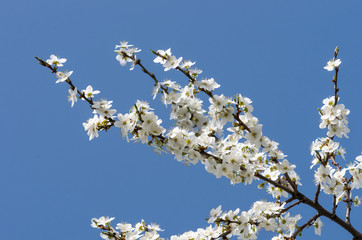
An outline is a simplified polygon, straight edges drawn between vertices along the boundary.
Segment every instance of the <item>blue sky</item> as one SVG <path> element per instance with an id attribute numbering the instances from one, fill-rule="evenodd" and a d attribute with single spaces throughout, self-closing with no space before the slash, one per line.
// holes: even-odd
<path id="1" fill-rule="evenodd" d="M 65 69 L 74 71 L 72 79 L 80 89 L 90 84 L 101 92 L 101 97 L 114 101 L 113 107 L 125 114 L 137 99 L 148 100 L 165 122 L 169 111 L 151 97 L 152 81 L 138 69 L 130 72 L 115 60 L 114 45 L 124 39 L 144 50 L 138 55 L 143 63 L 161 79 L 169 78 L 182 82 L 187 81 L 177 72 L 163 72 L 162 67 L 152 63 L 153 57 L 149 50 L 172 48 L 173 54 L 195 61 L 205 77 L 213 77 L 221 86 L 218 92 L 230 96 L 240 93 L 252 99 L 256 115 L 264 126 L 263 134 L 278 142 L 302 178 L 304 192 L 309 196 L 314 194 L 313 171 L 309 171 L 310 161 L 309 146 L 315 138 L 325 136 L 326 131 L 318 129 L 319 119 L 317 108 L 322 106 L 322 100 L 333 94 L 332 74 L 322 68 L 332 56 L 334 48 L 339 44 L 342 63 L 339 78 L 341 102 L 350 110 L 350 138 L 340 141 L 347 151 L 346 164 L 362 152 L 362 108 L 362 79 L 361 75 L 362 57 L 362 2 L 323 0 L 315 1 L 170 1 L 131 1 L 122 0 L 94 1 L 14 0 L 0 3 L 0 51 L 1 85 L 2 133 L 0 148 L 1 159 L 0 164 L 0 239 L 99 239 L 99 231 L 90 227 L 91 217 L 114 216 L 117 222 L 135 223 L 143 219 L 160 224 L 164 237 L 207 226 L 205 219 L 211 209 L 221 204 L 225 210 L 240 208 L 247 211 L 254 200 L 271 199 L 255 186 L 232 185 L 225 179 L 218 179 L 207 173 L 201 165 L 189 167 L 181 164 L 168 155 L 158 155 L 145 145 L 123 142 L 117 129 L 113 129 L 90 142 L 81 124 L 93 115 L 86 103 L 78 102 L 72 109 L 66 99 L 68 92 L 66 84 L 55 84 L 56 77 L 35 62 L 34 55 L 46 59 L 52 54 L 68 58 Z M 302 239 L 351 239 L 350 235 L 334 223 L 321 219 L 326 224 L 321 237 L 315 236 L 312 229 L 304 231 Z M 362 232 L 361 209 L 357 208 L 352 210 L 352 223 Z M 296 209 L 304 213 L 302 223 L 315 213 L 303 207 Z M 267 239 L 273 235 L 262 233 L 259 239 Z M 345 207 L 342 203 L 337 212 L 343 215 Z M 330 198 L 322 198 L 323 202 L 331 206 Z"/>

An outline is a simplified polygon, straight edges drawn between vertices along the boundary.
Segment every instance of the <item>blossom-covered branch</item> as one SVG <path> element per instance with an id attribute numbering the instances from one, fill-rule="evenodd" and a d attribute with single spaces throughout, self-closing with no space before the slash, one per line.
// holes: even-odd
<path id="1" fill-rule="evenodd" d="M 344 157 L 345 151 L 338 143 L 334 141 L 334 137 L 346 137 L 349 132 L 347 116 L 350 112 L 339 101 L 337 82 L 338 72 L 341 62 L 337 57 L 339 49 L 335 50 L 334 57 L 325 68 L 329 71 L 335 71 L 334 82 L 334 96 L 323 100 L 323 105 L 319 111 L 321 118 L 320 129 L 328 128 L 327 137 L 315 140 L 311 145 L 312 166 L 319 166 L 315 173 L 316 191 L 313 201 L 298 190 L 298 185 L 302 185 L 299 176 L 295 171 L 296 166 L 287 161 L 285 154 L 278 148 L 278 143 L 263 135 L 262 126 L 253 114 L 252 100 L 238 93 L 232 98 L 214 93 L 221 86 L 212 78 L 198 79 L 203 71 L 195 67 L 191 68 L 196 63 L 189 60 L 182 62 L 183 58 L 172 55 L 171 49 L 152 51 L 156 56 L 153 62 L 161 64 L 166 72 L 174 68 L 183 73 L 189 81 L 183 86 L 168 79 L 161 81 L 142 64 L 136 53 L 142 51 L 125 41 L 116 46 L 117 59 L 123 67 L 130 62 L 132 70 L 137 66 L 154 81 L 153 98 L 160 94 L 161 103 L 171 107 L 170 118 L 175 126 L 167 130 L 161 125 L 162 121 L 147 102 L 138 100 L 125 115 L 111 108 L 113 103 L 104 99 L 93 101 L 94 95 L 101 93 L 90 86 L 80 92 L 69 78 L 73 71 L 57 71 L 67 60 L 53 55 L 46 61 L 37 58 L 40 64 L 50 69 L 57 77 L 57 82 L 67 82 L 70 86 L 68 99 L 73 107 L 78 98 L 88 101 L 93 112 L 93 117 L 83 124 L 90 140 L 99 136 L 99 131 L 107 130 L 113 126 L 119 128 L 123 137 L 129 140 L 142 142 L 154 147 L 158 151 L 167 152 L 175 156 L 176 160 L 191 164 L 202 163 L 207 171 L 219 178 L 223 176 L 229 179 L 232 184 L 242 183 L 249 184 L 258 179 L 264 181 L 257 186 L 264 189 L 274 198 L 275 202 L 256 201 L 248 212 L 238 210 L 221 213 L 221 206 L 211 211 L 209 221 L 213 226 L 193 232 L 188 232 L 180 236 L 172 236 L 174 240 L 199 238 L 206 239 L 229 238 L 236 235 L 239 239 L 256 239 L 260 230 L 276 231 L 280 234 L 272 239 L 295 239 L 305 228 L 314 225 L 316 234 L 320 235 L 323 224 L 319 218 L 323 216 L 335 222 L 353 235 L 355 239 L 362 239 L 362 235 L 349 222 L 353 202 L 356 207 L 361 203 L 359 197 L 352 198 L 352 190 L 362 188 L 362 156 L 356 157 L 356 162 L 343 169 L 337 161 L 336 156 Z M 101 235 L 104 239 L 159 239 L 158 227 L 146 225 L 143 221 L 135 226 L 122 224 L 113 229 L 109 224 L 112 219 L 102 217 L 98 219 L 92 219 L 92 226 L 105 230 Z M 302 204 L 309 206 L 316 210 L 316 215 L 300 227 L 296 226 L 301 215 L 291 216 L 288 211 Z M 333 201 L 332 212 L 319 204 L 318 199 L 321 192 L 332 195 Z M 346 221 L 342 220 L 335 212 L 338 202 L 346 201 Z M 198 93 L 205 93 L 208 98 L 209 105 L 206 109 Z M 349 180 L 345 174 L 350 173 Z M 282 201 L 282 197 L 289 199 Z"/>

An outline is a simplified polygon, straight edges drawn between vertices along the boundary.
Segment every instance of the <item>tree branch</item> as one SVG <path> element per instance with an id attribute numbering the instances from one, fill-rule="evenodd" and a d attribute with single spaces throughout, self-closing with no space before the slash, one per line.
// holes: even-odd
<path id="1" fill-rule="evenodd" d="M 337 196 L 333 195 L 333 207 L 332 214 L 334 214 L 335 216 L 336 212 L 337 204 L 336 197 Z"/>
<path id="2" fill-rule="evenodd" d="M 347 187 L 346 194 L 347 195 L 346 200 L 346 216 L 345 221 L 350 224 L 350 219 L 352 200 L 353 201 L 351 198 L 351 189 L 348 185 Z"/>
<path id="3" fill-rule="evenodd" d="M 304 201 L 299 200 L 301 201 L 299 201 L 284 209 L 279 213 L 282 213 L 287 212 L 287 211 L 296 206 L 303 202 Z"/>
<path id="4" fill-rule="evenodd" d="M 299 229 L 292 235 L 291 239 L 296 239 L 296 238 L 300 232 L 301 233 L 304 229 L 305 228 L 311 226 L 314 221 L 319 217 L 320 217 L 320 214 L 319 213 L 317 214 L 307 221 L 303 226 L 297 228 Z"/>
<path id="5" fill-rule="evenodd" d="M 320 195 L 321 186 L 319 182 L 317 188 L 314 198 L 314 203 L 318 203 L 319 193 Z"/>

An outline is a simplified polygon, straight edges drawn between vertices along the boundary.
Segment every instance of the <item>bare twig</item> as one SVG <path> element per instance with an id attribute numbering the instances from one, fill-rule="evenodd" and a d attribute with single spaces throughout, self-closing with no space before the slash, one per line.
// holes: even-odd
<path id="1" fill-rule="evenodd" d="M 333 207 L 332 212 L 335 216 L 336 212 L 336 210 L 338 205 L 337 204 L 337 199 L 336 195 L 333 195 Z"/>
<path id="2" fill-rule="evenodd" d="M 346 186 L 347 184 L 346 189 L 347 187 L 346 192 L 346 196 L 347 194 L 346 199 L 346 219 L 345 221 L 350 224 L 350 217 L 351 211 L 351 207 L 353 200 L 351 198 L 351 189 L 347 183 Z"/>
<path id="3" fill-rule="evenodd" d="M 301 200 L 297 202 L 282 210 L 280 213 L 282 213 L 286 212 L 292 208 L 298 205 L 304 201 L 302 201 Z"/>
<path id="4" fill-rule="evenodd" d="M 320 182 L 317 187 L 316 194 L 315 192 L 314 202 L 317 203 L 318 203 L 319 194 L 320 194 L 321 187 Z"/>
<path id="5" fill-rule="evenodd" d="M 334 88 L 335 100 L 334 104 L 336 107 L 338 100 L 338 94 L 339 90 L 337 86 L 338 75 L 339 67 L 339 66 L 335 68 L 335 73 L 334 77 L 332 81 L 334 84 Z M 337 56 L 339 52 L 339 48 L 338 46 L 335 48 L 333 61 L 335 61 L 337 58 Z"/>
<path id="6" fill-rule="evenodd" d="M 288 204 L 288 203 L 293 201 L 297 199 L 293 196 L 291 197 L 283 202 L 283 203 Z"/>

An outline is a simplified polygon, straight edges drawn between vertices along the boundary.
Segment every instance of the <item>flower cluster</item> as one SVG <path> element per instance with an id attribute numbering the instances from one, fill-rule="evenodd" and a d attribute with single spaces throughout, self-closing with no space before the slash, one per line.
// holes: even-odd
<path id="1" fill-rule="evenodd" d="M 343 182 L 344 180 L 343 178 L 345 173 L 345 169 L 343 172 L 337 171 L 327 164 L 328 165 L 321 165 L 315 173 L 315 179 L 316 183 L 321 185 L 321 189 L 327 194 L 332 194 L 339 197 L 340 198 L 341 196 L 344 192 L 344 186 Z"/>
<path id="2" fill-rule="evenodd" d="M 327 137 L 328 138 L 320 138 L 314 141 L 311 146 L 311 154 L 313 157 L 311 169 L 315 164 L 321 164 L 315 173 L 315 182 L 320 185 L 323 191 L 328 194 L 332 194 L 339 197 L 343 195 L 344 191 L 345 178 L 345 174 L 348 169 L 344 169 L 337 171 L 328 163 L 331 158 L 334 162 L 335 157 L 339 155 L 344 158 L 345 151 L 344 148 L 340 147 L 338 142 L 334 142 L 332 139 Z"/>
<path id="3" fill-rule="evenodd" d="M 61 72 L 63 71 L 57 71 L 58 67 L 62 67 L 63 65 L 67 60 L 67 59 L 58 57 L 53 54 L 51 54 L 49 59 L 46 60 L 46 63 L 54 66 L 53 71 L 55 72 L 57 79 L 56 83 L 63 82 L 70 79 L 68 78 L 72 75 L 73 71 L 67 71 Z M 68 101 L 71 102 L 71 107 L 73 107 L 75 102 L 77 102 L 77 95 L 78 91 L 76 87 L 72 88 L 72 86 L 69 90 L 69 92 Z"/>
<path id="4" fill-rule="evenodd" d="M 96 137 L 99 137 L 98 131 L 101 129 L 105 128 L 106 129 L 109 124 L 108 120 L 103 117 L 104 116 L 99 116 L 95 114 L 93 118 L 88 119 L 86 123 L 83 123 L 83 126 L 89 137 L 89 140 L 91 140 Z"/>
<path id="5" fill-rule="evenodd" d="M 162 64 L 165 69 L 164 70 L 164 71 L 168 71 L 168 70 L 177 68 L 180 64 L 182 60 L 182 57 L 178 58 L 175 56 L 171 54 L 171 50 L 170 48 L 165 51 L 163 50 L 158 50 L 157 53 L 158 56 L 153 60 L 155 61 L 153 62 Z M 189 66 L 188 64 L 187 66 Z"/>
<path id="6" fill-rule="evenodd" d="M 339 143 L 333 142 L 333 140 L 329 138 L 320 138 L 313 142 L 311 149 L 311 153 L 314 157 L 312 163 L 312 167 L 317 164 L 320 164 L 314 175 L 316 184 L 320 185 L 321 189 L 327 194 L 331 194 L 337 197 L 337 200 L 340 201 L 344 198 L 349 200 L 350 202 L 352 197 L 351 190 L 362 188 L 362 155 L 357 157 L 355 162 L 350 164 L 344 168 L 339 167 L 335 168 L 332 166 L 339 166 L 334 158 L 338 155 L 341 155 L 344 159 L 345 150 L 341 147 L 339 147 Z M 356 197 L 357 200 L 355 206 L 359 206 L 358 197 Z M 349 173 L 351 177 L 348 179 L 347 173 Z"/>
<path id="7" fill-rule="evenodd" d="M 352 183 L 351 185 L 352 187 L 357 189 L 362 188 L 362 155 L 361 155 L 357 157 L 356 156 L 356 161 L 352 164 L 349 165 L 347 169 L 348 169 L 350 174 L 352 177 Z M 359 205 L 359 201 L 356 201 L 357 204 L 355 205 Z"/>
<path id="8" fill-rule="evenodd" d="M 324 104 L 320 110 L 321 120 L 321 122 L 319 126 L 321 129 L 328 127 L 328 129 L 327 136 L 330 137 L 337 136 L 341 138 L 342 136 L 349 137 L 347 135 L 350 131 L 348 127 L 348 122 L 347 117 L 350 112 L 349 110 L 345 108 L 344 104 L 336 104 L 335 100 L 337 99 L 334 97 L 330 97 L 323 100 L 323 104 Z M 338 98 L 337 101 L 339 100 Z"/>
<path id="9" fill-rule="evenodd" d="M 339 143 L 332 140 L 332 139 L 328 137 L 326 138 L 319 138 L 314 141 L 313 142 L 310 148 L 311 152 L 311 155 L 314 157 L 312 161 L 312 165 L 311 168 L 318 163 L 323 162 L 323 163 L 327 161 L 327 159 L 331 156 L 335 156 L 340 155 L 344 160 L 346 151 L 343 147 L 341 147 Z"/>
<path id="10" fill-rule="evenodd" d="M 125 66 L 127 63 L 128 62 L 132 63 L 130 70 L 133 70 L 137 59 L 135 53 L 140 52 L 141 50 L 137 48 L 134 48 L 133 45 L 128 45 L 128 42 L 126 41 L 121 41 L 120 44 L 115 46 L 115 52 L 119 54 L 116 57 L 116 59 L 120 62 L 121 66 Z"/>
<path id="11" fill-rule="evenodd" d="M 138 240 L 136 239 L 145 240 L 162 240 L 164 239 L 159 237 L 159 231 L 164 231 L 156 224 L 151 224 L 147 225 L 143 220 L 133 226 L 128 223 L 118 223 L 115 229 L 111 227 L 110 222 L 115 218 L 103 217 L 98 218 L 92 218 L 91 223 L 91 227 L 106 230 L 99 235 L 106 240 Z"/>
<path id="12" fill-rule="evenodd" d="M 210 240 L 219 238 L 220 235 L 222 235 L 222 231 L 223 231 L 222 227 L 216 226 L 211 226 L 211 225 L 205 228 L 198 228 L 197 231 L 188 231 L 182 234 L 177 236 L 175 235 L 171 236 L 170 240 L 193 240 L 195 239 Z"/>
<path id="13" fill-rule="evenodd" d="M 175 127 L 167 130 L 161 126 L 162 121 L 154 112 L 147 102 L 138 101 L 127 114 L 119 113 L 113 125 L 121 129 L 121 135 L 127 139 L 131 139 L 154 146 L 159 151 L 167 151 L 174 155 L 177 160 L 195 164 L 200 161 L 205 165 L 205 169 L 219 178 L 223 176 L 228 178 L 233 183 L 241 183 L 249 184 L 256 179 L 255 175 L 262 173 L 266 178 L 280 182 L 282 186 L 291 189 L 291 184 L 300 184 L 300 179 L 294 170 L 295 166 L 290 164 L 283 153 L 278 148 L 278 144 L 262 134 L 262 126 L 256 117 L 252 115 L 253 109 L 250 99 L 239 94 L 232 99 L 222 95 L 213 94 L 214 90 L 221 86 L 212 78 L 199 80 L 195 79 L 203 72 L 198 68 L 190 69 L 196 63 L 189 60 L 178 66 L 182 58 L 176 59 L 169 50 L 158 50 L 154 62 L 163 64 L 165 68 L 177 68 L 189 77 L 189 83 L 183 87 L 171 80 L 157 81 L 153 90 L 155 99 L 157 93 L 161 93 L 161 100 L 166 106 L 171 105 L 170 119 L 175 121 Z M 92 107 L 96 115 L 83 125 L 89 136 L 90 140 L 98 136 L 98 130 L 108 129 L 112 124 L 116 110 L 110 109 L 112 101 L 101 100 L 93 102 Z M 124 60 L 130 61 L 135 59 L 134 53 L 140 51 L 136 48 L 132 48 L 127 42 L 121 42 L 121 45 L 117 45 L 119 56 L 125 56 Z M 285 190 L 268 183 L 267 192 L 277 199 L 289 196 Z M 209 97 L 209 104 L 208 111 L 203 108 L 203 101 L 196 95 L 202 92 L 206 93 Z M 95 94 L 100 93 L 89 86 L 81 93 L 92 99 Z M 230 134 L 224 134 L 224 128 L 228 130 Z M 290 176 L 291 182 L 286 178 L 286 174 Z"/>
<path id="14" fill-rule="evenodd" d="M 113 118 L 113 115 L 117 112 L 115 109 L 111 109 L 113 101 L 108 101 L 104 99 L 99 100 L 101 101 L 94 101 L 92 107 L 94 109 L 93 113 L 95 114 L 96 113 L 103 117 L 112 118 Z"/>
<path id="15" fill-rule="evenodd" d="M 222 233 L 228 232 L 227 237 L 236 236 L 240 239 L 245 240 L 256 239 L 258 234 L 261 229 L 265 229 L 267 231 L 276 231 L 281 235 L 285 237 L 291 237 L 295 231 L 297 222 L 301 219 L 301 215 L 292 216 L 284 211 L 284 204 L 275 203 L 263 201 L 256 201 L 249 211 L 241 211 L 237 208 L 235 211 L 221 212 L 221 206 L 210 211 L 209 223 L 214 223 L 218 226 L 222 226 Z"/>
<path id="16" fill-rule="evenodd" d="M 200 228 L 195 231 L 189 231 L 177 236 L 175 235 L 171 236 L 170 240 L 185 240 L 202 239 L 209 240 L 224 237 L 230 238 L 235 236 L 242 240 L 247 240 L 256 239 L 258 234 L 261 229 L 265 229 L 267 231 L 278 232 L 280 236 L 291 237 L 295 231 L 297 222 L 301 219 L 301 215 L 292 216 L 288 213 L 284 213 L 284 204 L 275 203 L 263 201 L 256 201 L 249 211 L 244 211 L 240 212 L 240 209 L 224 212 L 221 210 L 221 206 L 210 211 L 210 216 L 207 223 L 214 224 L 204 228 Z M 117 240 L 121 239 L 130 240 L 134 240 L 138 239 L 145 240 L 151 240 L 161 239 L 157 231 L 162 231 L 157 224 L 153 224 L 147 225 L 143 220 L 134 226 L 128 223 L 118 223 L 116 228 L 111 227 L 110 222 L 115 218 L 104 217 L 98 218 L 94 218 L 91 220 L 93 228 L 98 228 L 104 230 L 101 234 L 102 239 Z M 321 222 L 316 221 L 315 225 L 322 226 Z"/>
<path id="17" fill-rule="evenodd" d="M 348 138 L 347 134 L 350 132 L 348 125 L 347 115 L 351 112 L 342 104 L 338 104 L 339 98 L 337 94 L 338 93 L 337 84 L 337 75 L 339 66 L 341 62 L 339 59 L 335 59 L 328 62 L 325 69 L 329 71 L 336 70 L 336 74 L 333 79 L 335 86 L 335 96 L 330 97 L 323 100 L 323 105 L 319 111 L 321 118 L 321 122 L 319 126 L 322 129 L 328 127 L 327 137 L 316 139 L 312 144 L 310 150 L 313 157 L 311 169 L 314 165 L 319 165 L 314 175 L 315 181 L 316 183 L 324 193 L 333 195 L 337 201 L 334 205 L 334 209 L 336 207 L 338 202 L 344 200 L 347 204 L 347 208 L 349 208 L 352 201 L 352 195 L 351 191 L 362 187 L 362 156 L 357 157 L 355 163 L 351 163 L 347 167 L 342 168 L 337 161 L 335 157 L 340 156 L 345 159 L 346 150 L 333 140 L 335 136 L 342 138 L 343 136 Z M 349 173 L 351 177 L 348 179 L 347 173 Z M 338 47 L 335 52 L 335 56 L 338 52 Z M 357 200 L 355 206 L 359 205 Z M 357 196 L 355 199 L 359 199 Z"/>
<path id="18" fill-rule="evenodd" d="M 114 124 L 114 126 L 120 128 L 122 136 L 128 139 L 128 135 L 131 134 L 133 135 L 133 140 L 139 140 L 143 143 L 147 143 L 151 144 L 153 141 L 149 142 L 150 137 L 151 139 L 156 141 L 158 136 L 160 137 L 166 130 L 161 126 L 162 120 L 158 119 L 158 117 L 152 110 L 147 102 L 143 102 L 138 100 L 135 104 L 130 110 L 129 114 L 118 114 L 118 120 Z"/>
<path id="19" fill-rule="evenodd" d="M 75 102 L 80 98 L 89 102 L 93 111 L 94 116 L 85 123 L 83 125 L 89 137 L 89 140 L 99 136 L 98 131 L 104 129 L 108 129 L 111 125 L 111 121 L 112 121 L 117 110 L 111 109 L 111 105 L 112 101 L 107 101 L 103 99 L 99 101 L 93 101 L 94 95 L 98 94 L 101 92 L 95 89 L 94 91 L 92 86 L 88 85 L 87 88 L 80 91 L 75 87 L 71 84 L 69 91 L 68 101 L 71 102 L 71 107 L 73 107 Z M 54 65 L 53 71 L 55 72 L 58 79 L 55 83 L 64 82 L 66 81 L 71 82 L 69 78 L 74 71 L 69 71 L 60 72 L 62 71 L 57 71 L 57 67 L 61 67 L 67 60 L 64 58 L 59 58 L 52 54 L 49 59 L 45 62 L 50 65 Z"/>
<path id="20" fill-rule="evenodd" d="M 186 75 L 191 76 L 189 84 L 182 88 L 177 84 L 169 80 L 165 83 L 157 84 L 173 91 L 167 92 L 163 91 L 162 101 L 166 104 L 172 104 L 170 118 L 175 121 L 176 128 L 171 129 L 167 135 L 168 139 L 167 148 L 179 161 L 183 160 L 194 164 L 200 160 L 204 164 L 207 171 L 219 177 L 224 176 L 230 179 L 232 183 L 244 182 L 251 183 L 256 172 L 263 171 L 267 177 L 277 180 L 281 174 L 289 173 L 294 181 L 299 184 L 299 177 L 289 164 L 284 155 L 277 147 L 277 143 L 262 135 L 262 125 L 258 123 L 258 119 L 252 115 L 253 109 L 250 99 L 238 93 L 233 99 L 211 93 L 221 86 L 212 78 L 199 81 L 195 78 L 203 72 L 197 68 L 189 69 L 195 62 L 188 61 L 180 65 Z M 199 92 L 205 92 L 209 97 L 209 106 L 208 111 L 203 109 L 202 100 L 196 96 Z M 159 50 L 156 54 L 155 62 L 164 63 L 166 58 L 161 56 L 170 56 L 171 49 L 165 51 Z M 286 193 L 279 188 L 269 188 L 269 192 L 277 198 Z M 224 128 L 232 133 L 224 137 Z M 233 123 L 229 128 L 225 127 L 228 122 Z M 282 167 L 278 160 L 285 160 Z M 274 160 L 268 162 L 268 157 Z"/>

